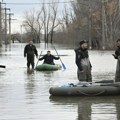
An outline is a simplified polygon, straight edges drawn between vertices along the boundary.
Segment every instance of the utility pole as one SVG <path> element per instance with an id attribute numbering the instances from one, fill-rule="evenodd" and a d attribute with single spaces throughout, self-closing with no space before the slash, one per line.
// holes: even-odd
<path id="1" fill-rule="evenodd" d="M 105 50 L 105 11 L 104 0 L 102 0 L 102 49 Z"/>
<path id="2" fill-rule="evenodd" d="M 92 45 L 91 36 L 91 11 L 90 0 L 88 2 L 90 3 L 88 4 L 89 10 L 89 17 L 88 15 L 89 19 L 88 17 L 88 22 L 89 26 L 88 24 L 89 28 L 89 49 L 92 49 Z"/>
<path id="3" fill-rule="evenodd" d="M 7 14 L 9 15 L 9 44 L 11 41 L 11 19 L 12 21 L 11 16 L 15 14 L 12 13 Z"/>
<path id="4" fill-rule="evenodd" d="M 5 45 L 9 44 L 8 43 L 7 36 L 7 10 L 11 11 L 10 10 L 10 8 L 4 8 L 5 12 Z"/>
<path id="5" fill-rule="evenodd" d="M 120 10 L 120 0 L 118 0 L 119 12 Z"/>
<path id="6" fill-rule="evenodd" d="M 22 28 L 23 26 L 22 25 L 20 26 L 21 30 L 21 44 L 23 40 L 23 38 Z"/>
<path id="7" fill-rule="evenodd" d="M 1 1 L 0 4 L 0 46 L 2 46 L 2 10 Z"/>
<path id="8" fill-rule="evenodd" d="M 3 3 L 0 2 L 0 46 L 2 46 L 2 4 L 6 4 L 2 2 Z"/>

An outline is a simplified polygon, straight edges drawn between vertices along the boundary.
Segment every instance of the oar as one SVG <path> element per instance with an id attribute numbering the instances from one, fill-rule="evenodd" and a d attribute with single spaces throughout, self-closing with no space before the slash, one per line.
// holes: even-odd
<path id="1" fill-rule="evenodd" d="M 0 65 L 0 68 L 6 68 L 6 66 L 2 65 Z"/>
<path id="2" fill-rule="evenodd" d="M 38 64 L 39 60 L 40 57 L 42 53 L 42 50 L 38 58 L 38 60 L 35 67 L 36 68 Z"/>
<path id="3" fill-rule="evenodd" d="M 60 59 L 62 65 L 65 70 L 66 68 L 59 55 L 54 45 L 53 46 L 57 54 Z"/>

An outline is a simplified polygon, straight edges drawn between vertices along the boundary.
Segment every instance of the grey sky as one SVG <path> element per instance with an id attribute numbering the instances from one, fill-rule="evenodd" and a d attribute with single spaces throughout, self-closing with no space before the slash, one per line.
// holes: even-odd
<path id="1" fill-rule="evenodd" d="M 23 18 L 24 14 L 24 12 L 34 8 L 39 8 L 40 4 L 32 4 L 34 5 L 31 4 L 27 5 L 29 4 L 22 5 L 24 4 L 20 5 L 22 4 L 10 4 L 13 3 L 43 3 L 43 1 L 46 3 L 50 2 L 52 0 L 3 0 L 4 3 L 6 3 L 6 7 L 11 9 L 11 13 L 14 13 L 13 19 L 17 19 L 18 20 L 13 20 L 12 23 L 12 32 L 20 32 L 20 26 L 22 23 Z M 64 3 L 60 3 L 59 6 L 59 7 L 62 12 L 62 9 L 61 9 L 64 5 Z M 69 0 L 59 0 L 60 1 L 58 2 L 62 2 L 71 1 Z M 1 0 L 0 0 L 1 2 L 3 1 Z M 55 0 L 57 1 L 59 1 L 57 0 Z"/>

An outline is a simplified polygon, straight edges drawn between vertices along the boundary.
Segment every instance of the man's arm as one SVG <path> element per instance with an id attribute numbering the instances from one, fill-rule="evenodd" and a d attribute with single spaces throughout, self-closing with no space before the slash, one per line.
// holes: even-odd
<path id="1" fill-rule="evenodd" d="M 47 55 L 45 55 L 42 57 L 38 59 L 41 60 L 45 59 L 45 56 Z"/>
<path id="2" fill-rule="evenodd" d="M 75 50 L 76 55 L 75 62 L 76 60 L 76 64 L 79 70 L 82 71 L 83 71 L 83 69 L 81 63 L 81 57 L 77 50 Z"/>
<path id="3" fill-rule="evenodd" d="M 60 57 L 56 57 L 52 55 L 50 56 L 54 57 L 52 58 L 56 60 L 60 59 Z"/>
<path id="4" fill-rule="evenodd" d="M 34 45 L 34 51 L 37 58 L 38 56 L 38 52 L 35 46 Z"/>
<path id="5" fill-rule="evenodd" d="M 116 54 L 112 54 L 116 60 L 117 58 L 118 60 L 118 56 Z"/>
<path id="6" fill-rule="evenodd" d="M 27 50 L 27 46 L 25 46 L 24 51 L 24 57 L 26 57 Z"/>
<path id="7" fill-rule="evenodd" d="M 120 54 L 119 50 L 117 49 L 116 48 L 115 54 L 111 54 L 113 55 L 115 59 L 118 59 L 118 57 Z"/>

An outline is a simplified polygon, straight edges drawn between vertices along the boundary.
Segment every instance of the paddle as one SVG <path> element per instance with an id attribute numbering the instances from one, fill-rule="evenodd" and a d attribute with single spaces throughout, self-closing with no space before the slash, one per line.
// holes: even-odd
<path id="1" fill-rule="evenodd" d="M 42 50 L 38 58 L 38 60 L 35 67 L 36 68 L 38 64 L 39 60 L 40 57 L 42 53 Z"/>
<path id="2" fill-rule="evenodd" d="M 54 45 L 53 46 L 57 54 L 60 59 L 62 65 L 65 70 L 66 68 L 59 55 Z"/>
<path id="3" fill-rule="evenodd" d="M 6 68 L 6 66 L 2 65 L 0 65 L 0 68 Z"/>

